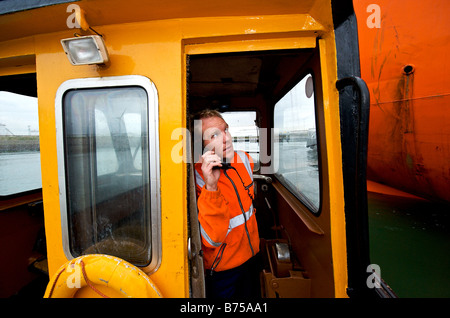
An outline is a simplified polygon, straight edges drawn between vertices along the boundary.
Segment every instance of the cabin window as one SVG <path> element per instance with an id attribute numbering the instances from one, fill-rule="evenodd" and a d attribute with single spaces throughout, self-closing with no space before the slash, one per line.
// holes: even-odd
<path id="1" fill-rule="evenodd" d="M 39 127 L 38 112 L 38 104 L 36 96 L 36 74 L 25 74 L 23 75 L 13 75 L 0 77 L 0 197 L 5 197 L 42 188 L 40 160 Z"/>
<path id="2" fill-rule="evenodd" d="M 254 172 L 259 171 L 259 130 L 256 121 L 256 112 L 252 111 L 226 112 L 222 113 L 222 116 L 229 126 L 229 130 L 233 140 L 233 146 L 235 150 L 242 150 L 250 154 L 254 163 Z"/>
<path id="3" fill-rule="evenodd" d="M 100 253 L 119 257 L 139 266 L 147 266 L 151 263 L 153 250 L 152 241 L 155 236 L 152 232 L 152 223 L 156 220 L 151 216 L 159 213 L 156 184 L 151 183 L 152 178 L 157 178 L 155 166 L 155 152 L 156 130 L 154 116 L 153 98 L 149 98 L 149 93 L 144 87 L 134 86 L 122 86 L 118 87 L 87 87 L 80 89 L 69 89 L 64 92 L 61 105 L 63 150 L 65 186 L 65 207 L 63 207 L 67 228 L 67 248 L 72 258 L 85 254 Z"/>
<path id="4" fill-rule="evenodd" d="M 318 212 L 320 205 L 320 183 L 316 126 L 315 104 L 314 99 L 314 85 L 312 75 L 309 74 L 304 77 L 275 104 L 274 113 L 274 128 L 279 132 L 279 137 L 274 141 L 279 151 L 274 153 L 275 159 L 278 163 L 278 168 L 276 175 L 282 184 L 288 189 L 313 212 Z"/>

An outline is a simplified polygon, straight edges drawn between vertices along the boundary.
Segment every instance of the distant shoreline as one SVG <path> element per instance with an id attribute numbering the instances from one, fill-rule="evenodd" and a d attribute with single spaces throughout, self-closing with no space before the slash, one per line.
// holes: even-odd
<path id="1" fill-rule="evenodd" d="M 39 136 L 35 135 L 31 136 L 25 135 L 20 135 L 18 136 L 0 136 L 0 153 L 13 152 L 19 152 L 40 151 Z"/>

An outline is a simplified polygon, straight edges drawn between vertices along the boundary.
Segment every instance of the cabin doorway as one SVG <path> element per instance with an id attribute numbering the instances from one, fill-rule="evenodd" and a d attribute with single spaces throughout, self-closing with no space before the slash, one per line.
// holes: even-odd
<path id="1" fill-rule="evenodd" d="M 320 63 L 318 48 L 304 48 L 246 52 L 214 53 L 186 55 L 186 98 L 188 127 L 193 128 L 193 115 L 204 108 L 219 110 L 234 131 L 233 141 L 235 148 L 247 151 L 252 157 L 255 163 L 254 171 L 255 193 L 254 203 L 261 242 L 261 297 L 332 297 L 334 293 L 329 217 L 328 188 Z M 201 275 L 203 271 L 201 261 L 194 257 L 200 254 L 201 242 L 196 226 L 195 181 L 191 172 L 189 185 L 190 207 L 190 242 L 197 250 L 192 252 L 191 267 L 197 273 L 191 283 L 194 298 L 196 290 L 203 290 Z M 194 163 L 198 155 L 192 146 L 191 155 Z M 312 181 L 302 184 L 307 176 Z M 239 122 L 246 123 L 239 129 Z M 305 186 L 312 186 L 306 191 Z"/>

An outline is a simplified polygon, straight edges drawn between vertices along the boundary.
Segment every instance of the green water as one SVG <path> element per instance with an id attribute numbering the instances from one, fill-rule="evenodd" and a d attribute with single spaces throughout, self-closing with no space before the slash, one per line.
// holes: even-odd
<path id="1" fill-rule="evenodd" d="M 399 297 L 410 297 L 433 298 L 450 297 L 450 207 L 446 205 L 408 198 L 391 196 L 368 192 L 370 245 L 371 263 L 380 265 L 381 276 Z"/>

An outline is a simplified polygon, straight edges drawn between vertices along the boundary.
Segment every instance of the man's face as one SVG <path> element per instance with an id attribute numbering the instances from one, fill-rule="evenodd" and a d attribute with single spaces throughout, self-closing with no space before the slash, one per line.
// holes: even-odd
<path id="1" fill-rule="evenodd" d="M 218 117 L 211 117 L 202 119 L 202 123 L 203 143 L 204 147 L 208 150 L 214 150 L 217 155 L 221 158 L 225 160 L 231 161 L 234 156 L 234 152 L 231 135 L 228 130 L 228 125 L 222 118 Z"/>

